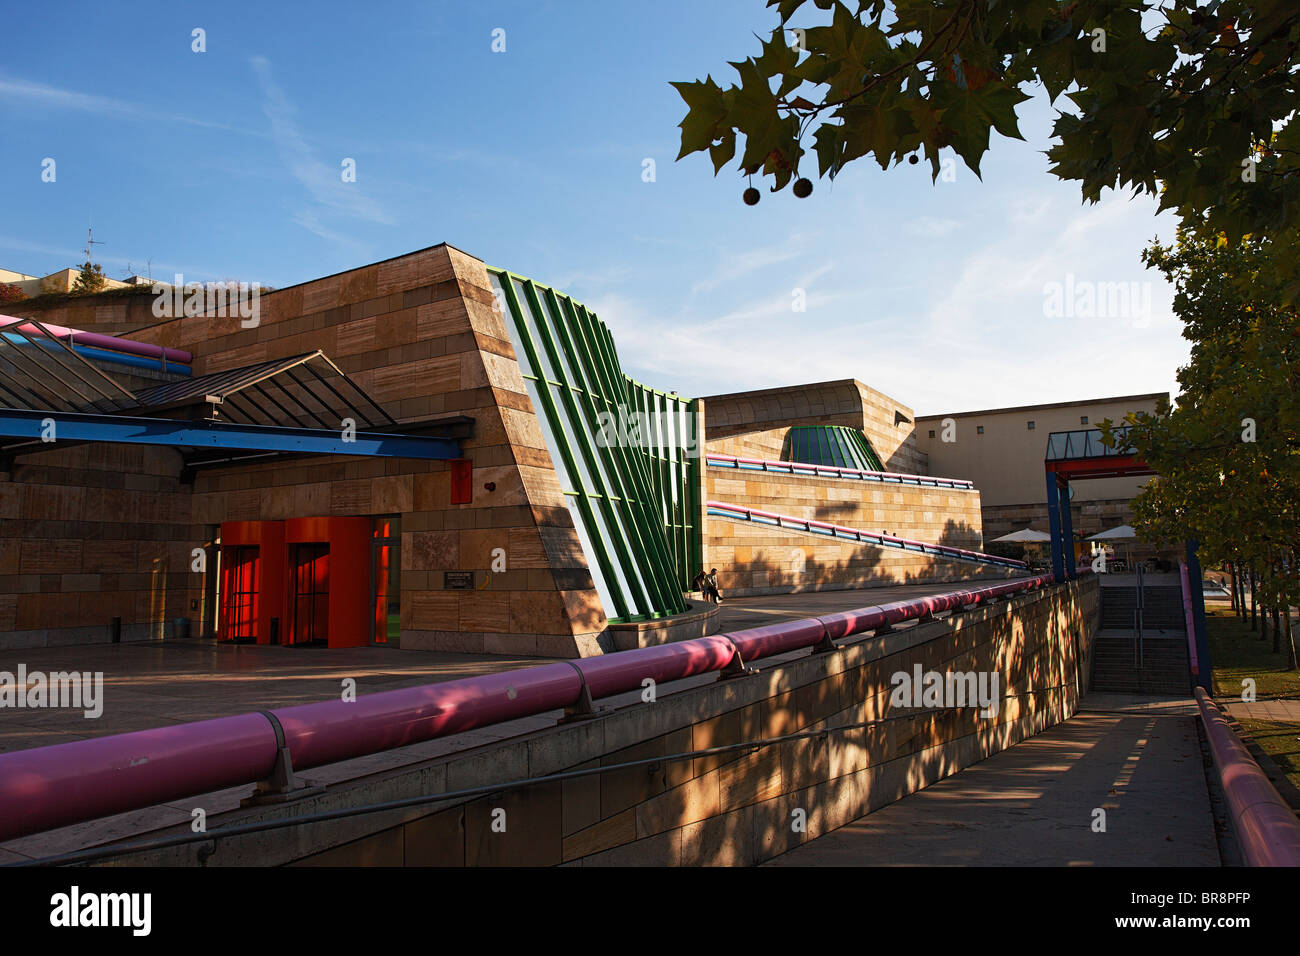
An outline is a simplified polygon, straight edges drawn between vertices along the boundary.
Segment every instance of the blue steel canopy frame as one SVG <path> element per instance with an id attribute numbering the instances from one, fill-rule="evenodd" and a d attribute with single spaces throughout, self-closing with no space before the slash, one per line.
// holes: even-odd
<path id="1" fill-rule="evenodd" d="M 106 442 L 242 452 L 308 455 L 354 455 L 442 460 L 460 457 L 460 441 L 455 438 L 357 431 L 345 439 L 341 431 L 291 427 L 258 426 L 200 420 L 146 418 L 117 415 L 0 409 L 0 438 L 20 441 L 0 441 L 0 459 L 56 447 L 67 447 L 65 443 Z M 53 424 L 53 441 L 48 441 L 49 423 Z"/>
<path id="2" fill-rule="evenodd" d="M 320 350 L 199 377 L 175 380 L 134 393 L 52 336 L 46 327 L 33 319 L 30 333 L 17 328 L 0 340 L 0 470 L 11 472 L 16 457 L 92 442 L 156 445 L 176 448 L 182 455 L 181 481 L 190 482 L 197 469 L 300 456 L 339 455 L 448 460 L 461 458 L 460 438 L 471 435 L 473 420 L 460 415 L 400 425 Z"/>
<path id="3" fill-rule="evenodd" d="M 1053 570 L 1058 581 L 1076 577 L 1078 572 L 1074 559 L 1069 490 L 1071 481 L 1124 476 L 1149 476 L 1157 473 L 1136 455 L 1136 449 L 1127 441 L 1128 427 L 1114 428 L 1115 446 L 1102 444 L 1099 428 L 1049 434 L 1045 460 L 1048 512 L 1051 540 Z M 1198 658 L 1201 662 L 1198 680 L 1208 692 L 1212 691 L 1211 673 L 1200 562 L 1196 556 L 1197 542 L 1190 540 L 1185 543 Z M 1071 559 L 1065 560 L 1067 552 Z"/>

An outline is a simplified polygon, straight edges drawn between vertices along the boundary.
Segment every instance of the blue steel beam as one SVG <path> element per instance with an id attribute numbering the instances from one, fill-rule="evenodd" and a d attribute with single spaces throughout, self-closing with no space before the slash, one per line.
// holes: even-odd
<path id="1" fill-rule="evenodd" d="M 1190 593 L 1198 661 L 1198 682 L 1208 693 L 1212 693 L 1212 673 L 1209 649 L 1203 587 L 1203 572 L 1197 552 L 1199 544 L 1196 539 L 1189 539 L 1186 543 L 1186 561 L 1188 568 Z"/>
<path id="2" fill-rule="evenodd" d="M 1077 569 L 1074 551 L 1074 534 L 1072 524 L 1072 512 L 1070 492 L 1070 486 L 1067 478 L 1060 489 L 1058 497 L 1064 564 L 1064 578 L 1058 577 L 1058 580 L 1077 577 Z"/>
<path id="3" fill-rule="evenodd" d="M 1060 493 L 1056 473 L 1048 471 L 1046 475 L 1047 504 L 1051 545 L 1053 573 L 1058 581 L 1064 580 L 1064 554 L 1061 538 L 1062 533 L 1060 507 Z"/>
<path id="4" fill-rule="evenodd" d="M 327 454 L 445 460 L 462 457 L 458 439 L 357 431 L 353 440 L 344 441 L 341 426 L 339 431 L 139 417 L 0 409 L 0 436 L 41 441 L 46 419 L 54 421 L 56 442 L 106 442 L 168 446 L 182 448 L 276 452 L 313 455 Z M 52 447 L 48 443 L 29 450 L 35 451 Z M 24 454 L 22 448 L 11 448 L 12 454 Z"/>

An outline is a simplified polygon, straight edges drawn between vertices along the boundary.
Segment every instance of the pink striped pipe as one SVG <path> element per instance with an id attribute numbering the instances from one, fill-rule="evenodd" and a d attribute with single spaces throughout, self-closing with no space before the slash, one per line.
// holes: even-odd
<path id="1" fill-rule="evenodd" d="M 194 356 L 190 352 L 117 337 L 59 326 L 46 323 L 40 323 L 55 337 L 73 343 L 156 359 L 178 364 L 191 364 Z M 33 320 L 0 315 L 0 328 L 7 327 L 15 323 L 28 323 L 19 327 L 19 331 L 40 335 L 40 329 L 29 323 Z"/>
<path id="2" fill-rule="evenodd" d="M 797 462 L 757 459 L 712 453 L 707 453 L 706 463 L 745 465 L 756 466 L 765 471 L 831 477 L 847 475 L 883 480 L 916 482 L 925 485 L 963 489 L 974 488 L 971 480 L 934 476 L 929 476 L 857 469 L 848 467 Z"/>
<path id="3" fill-rule="evenodd" d="M 885 542 L 908 549 L 928 549 L 941 555 L 959 556 L 967 559 L 993 563 L 1010 568 L 1027 569 L 1028 563 L 953 546 L 934 544 L 883 534 L 877 534 L 839 525 L 808 519 L 773 513 L 749 507 L 708 500 L 705 507 L 734 512 L 751 518 L 757 517 L 774 521 L 781 527 L 796 530 L 815 527 L 824 528 L 867 543 L 876 542 Z"/>

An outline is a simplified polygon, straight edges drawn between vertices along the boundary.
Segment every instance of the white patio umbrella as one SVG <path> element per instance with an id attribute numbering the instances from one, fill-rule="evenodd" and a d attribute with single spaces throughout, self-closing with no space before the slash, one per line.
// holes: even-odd
<path id="1" fill-rule="evenodd" d="M 997 542 L 1014 543 L 1029 546 L 1039 546 L 1051 542 L 1051 535 L 1031 528 L 1025 528 L 990 540 L 990 543 Z"/>
<path id="2" fill-rule="evenodd" d="M 1131 525 L 1123 524 L 1088 537 L 1086 540 L 1093 541 L 1129 541 L 1137 539 L 1137 534 Z M 1125 553 L 1126 562 L 1131 566 L 1131 550 L 1126 546 Z"/>
<path id="3" fill-rule="evenodd" d="M 1030 528 L 1020 530 L 992 539 L 993 542 L 1024 543 L 1043 543 L 1051 541 L 1051 536 L 1047 533 Z"/>
<path id="4" fill-rule="evenodd" d="M 1087 540 L 1107 541 L 1114 540 L 1137 539 L 1137 534 L 1131 525 L 1125 524 L 1089 536 Z"/>

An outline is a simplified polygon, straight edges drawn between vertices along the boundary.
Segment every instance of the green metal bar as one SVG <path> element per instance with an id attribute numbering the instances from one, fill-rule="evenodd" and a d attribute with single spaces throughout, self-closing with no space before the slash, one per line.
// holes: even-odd
<path id="1" fill-rule="evenodd" d="M 574 397 L 568 378 L 568 369 L 551 335 L 550 329 L 553 325 L 562 338 L 568 339 L 564 329 L 564 317 L 556 299 L 554 290 L 545 290 L 546 310 L 531 284 L 525 284 L 525 293 L 534 316 L 538 318 L 537 326 L 552 366 L 564 380 L 561 384 L 566 410 L 574 423 L 573 430 L 589 472 L 601 496 L 600 507 L 613 541 L 594 544 L 597 548 L 613 544 L 624 573 L 624 578 L 632 592 L 631 598 L 638 611 L 649 614 L 653 610 L 635 575 L 627 573 L 633 565 L 624 537 L 626 533 L 619 520 L 605 480 L 602 456 L 593 448 L 591 437 L 597 434 L 598 426 L 595 415 L 583 416 Z M 550 311 L 550 322 L 545 321 L 547 309 Z M 584 388 L 579 394 L 587 395 Z"/>
<path id="2" fill-rule="evenodd" d="M 668 585 L 667 569 L 660 558 L 664 539 L 657 523 L 652 523 L 647 512 L 651 498 L 647 488 L 637 482 L 636 462 L 640 459 L 640 451 L 617 445 L 612 449 L 613 464 L 626 503 L 623 509 L 627 522 L 635 528 L 646 549 L 636 569 L 648 583 L 655 600 L 653 611 L 661 613 L 676 613 L 684 609 L 680 593 Z M 587 358 L 587 365 L 597 377 L 611 413 L 617 415 L 620 405 L 623 409 L 636 408 L 625 389 L 619 388 L 605 350 L 599 347 L 598 322 L 585 308 L 568 297 L 562 297 L 561 301 L 575 331 L 579 333 L 579 344 Z"/>
<path id="3" fill-rule="evenodd" d="M 690 456 L 691 474 L 689 479 L 690 499 L 690 509 L 693 549 L 692 564 L 698 568 L 703 568 L 703 526 L 701 518 L 702 494 L 700 483 L 703 476 L 706 449 L 705 444 L 706 435 L 700 426 L 697 401 L 692 401 L 690 405 L 692 428 L 696 430 L 696 440 L 697 444 L 696 455 Z"/>
<path id="4" fill-rule="evenodd" d="M 579 510 L 592 533 L 598 528 L 586 499 L 591 498 L 617 506 L 610 533 L 634 547 L 638 536 L 647 547 L 630 566 L 618 560 L 629 585 L 640 582 L 656 601 L 652 618 L 685 610 L 682 593 L 689 584 L 689 560 L 702 561 L 702 528 L 697 528 L 694 513 L 698 508 L 700 462 L 686 456 L 681 437 L 670 447 L 656 417 L 646 418 L 655 434 L 653 446 L 630 449 L 615 446 L 608 455 L 593 450 L 604 469 L 590 469 L 593 483 L 599 473 L 606 482 L 603 494 L 587 493 L 580 470 L 576 467 L 553 396 L 543 380 L 540 391 L 552 408 L 546 413 L 557 443 L 563 443 L 571 458 L 563 462 L 573 481 L 584 486 L 584 493 L 577 495 Z M 538 314 L 538 338 L 554 333 L 564 345 L 564 353 L 545 352 L 556 375 L 565 381 L 553 382 L 563 395 L 577 391 L 576 401 L 586 412 L 589 423 L 601 409 L 618 417 L 619 406 L 651 411 L 650 396 L 659 395 L 671 409 L 683 404 L 694 413 L 693 403 L 634 381 L 623 373 L 610 331 L 598 317 L 555 289 L 503 270 L 489 269 L 515 301 L 512 310 L 518 328 L 527 333 L 512 282 L 538 295 L 540 290 L 552 308 L 552 323 L 544 330 L 545 312 Z M 594 544 L 603 570 L 611 560 L 601 544 Z M 604 571 L 612 594 L 619 590 L 616 574 Z M 553 308 L 558 305 L 568 322 L 556 320 Z M 689 499 L 692 518 L 679 517 Z M 675 469 L 672 464 L 679 459 L 687 460 L 687 468 Z M 602 503 L 601 516 L 610 524 L 610 513 Z M 520 336 L 537 351 L 531 334 Z M 530 359 L 538 370 L 542 368 L 536 353 Z M 677 503 L 673 505 L 672 488 L 678 488 Z M 569 422 L 576 432 L 580 417 Z"/>
<path id="5" fill-rule="evenodd" d="M 618 369 L 617 373 L 629 394 L 639 392 L 651 426 L 654 440 L 642 454 L 635 455 L 633 463 L 642 473 L 644 486 L 652 493 L 657 504 L 656 526 L 665 528 L 662 538 L 657 539 L 660 543 L 659 558 L 662 564 L 665 583 L 672 582 L 673 605 L 685 610 L 684 600 L 676 583 L 680 576 L 673 556 L 667 518 L 666 492 L 659 450 L 665 439 L 659 415 L 659 409 L 653 393 L 640 387 L 633 388 L 631 381 Z M 613 347 L 612 337 L 606 328 L 604 332 L 611 354 L 617 364 L 617 354 Z"/>
<path id="6" fill-rule="evenodd" d="M 576 487 L 575 503 L 589 532 L 588 536 L 597 552 L 595 556 L 601 567 L 602 573 L 619 617 L 627 616 L 628 608 L 614 571 L 603 548 L 593 540 L 598 534 L 599 528 L 582 484 L 582 480 L 562 429 L 557 432 L 559 416 L 538 356 L 537 350 L 524 319 L 514 286 L 513 276 L 507 272 L 501 279 L 500 283 L 513 318 L 531 368 L 536 372 L 539 381 L 538 394 L 557 446 L 571 480 Z M 526 289 L 528 280 L 522 280 Z"/>
<path id="7" fill-rule="evenodd" d="M 667 588 L 668 583 L 673 580 L 672 567 L 666 551 L 667 540 L 657 522 L 652 530 L 648 523 L 649 502 L 653 499 L 648 469 L 643 454 L 630 452 L 623 458 L 627 474 L 643 507 L 633 510 L 634 519 L 642 521 L 646 539 L 651 543 L 651 551 L 645 557 L 655 567 L 655 582 L 664 592 L 664 606 L 671 613 L 680 613 L 685 607 L 680 591 L 675 587 Z M 621 395 L 623 405 L 635 407 L 627 378 L 622 373 L 607 330 L 585 307 L 577 303 L 573 303 L 578 324 L 586 329 L 601 359 L 594 364 L 604 377 L 606 387 L 611 395 Z"/>
<path id="8" fill-rule="evenodd" d="M 642 565 L 642 574 L 651 584 L 658 599 L 658 607 L 671 615 L 686 609 L 667 555 L 667 538 L 662 529 L 662 517 L 651 514 L 651 502 L 659 500 L 643 470 L 646 452 L 640 448 L 630 450 L 620 446 L 617 450 L 622 472 L 638 503 L 628 506 L 629 521 L 635 524 L 647 546 Z M 643 404 L 636 402 L 636 397 L 617 365 L 617 355 L 608 348 L 611 342 L 601 322 L 580 304 L 567 299 L 575 325 L 584 331 L 596 348 L 593 367 L 602 378 L 603 386 L 611 396 L 619 398 L 619 405 L 637 411 L 645 411 Z"/>

